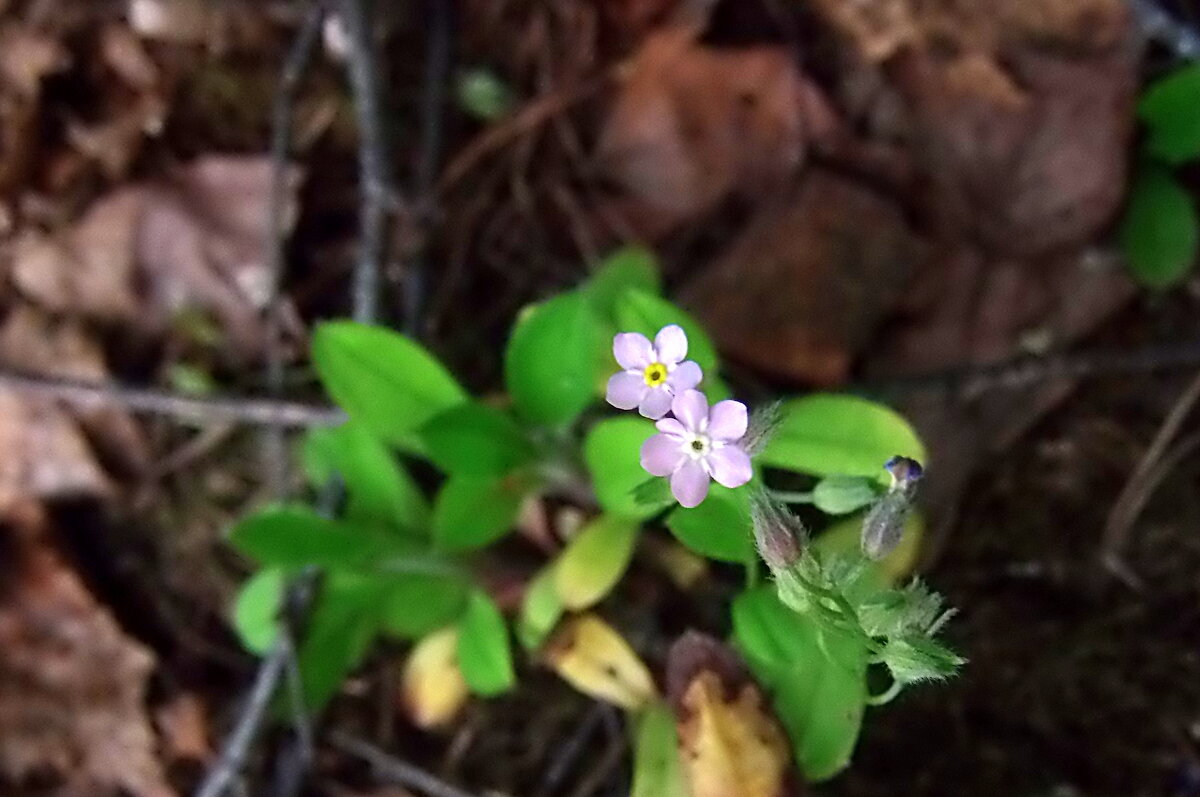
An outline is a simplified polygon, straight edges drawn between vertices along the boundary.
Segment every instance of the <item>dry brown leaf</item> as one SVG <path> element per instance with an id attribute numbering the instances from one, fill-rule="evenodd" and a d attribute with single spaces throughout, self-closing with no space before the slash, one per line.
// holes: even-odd
<path id="1" fill-rule="evenodd" d="M 712 208 L 732 191 L 755 195 L 784 184 L 803 162 L 806 145 L 804 105 L 811 90 L 790 52 L 782 47 L 712 48 L 699 43 L 695 26 L 676 26 L 649 34 L 631 62 L 626 78 L 601 131 L 596 152 L 598 168 L 624 191 L 623 206 L 611 210 L 641 233 L 654 236 Z"/>
<path id="2" fill-rule="evenodd" d="M 400 707 L 417 727 L 428 729 L 444 727 L 453 721 L 469 699 L 469 689 L 457 663 L 458 630 L 452 626 L 425 636 L 415 645 L 404 666 L 400 699 Z"/>
<path id="3" fill-rule="evenodd" d="M 728 250 L 688 285 L 682 297 L 732 356 L 763 370 L 823 385 L 834 385 L 843 382 L 855 357 L 893 306 L 923 255 L 923 246 L 909 230 L 897 205 L 848 179 L 820 170 L 809 170 L 798 190 L 784 202 L 764 205 Z"/>
<path id="4" fill-rule="evenodd" d="M 47 543 L 40 508 L 27 502 L 7 515 L 13 525 L 4 531 L 17 555 L 5 565 L 11 573 L 0 607 L 0 741 L 0 774 L 16 782 L 36 774 L 40 779 L 51 776 L 62 785 L 61 794 L 103 796 L 122 793 L 142 797 L 168 797 L 173 794 L 155 756 L 155 741 L 144 707 L 147 682 L 155 663 L 149 650 L 128 638 Z"/>
<path id="5" fill-rule="evenodd" d="M 778 797 L 800 794 L 800 787 L 791 764 L 790 745 L 784 732 L 768 707 L 762 691 L 749 677 L 735 653 L 716 639 L 694 632 L 689 632 L 673 644 L 668 657 L 668 682 L 671 701 L 676 712 L 681 758 L 692 797 Z"/>
<path id="6" fill-rule="evenodd" d="M 162 738 L 165 758 L 172 762 L 209 762 L 213 755 L 213 750 L 209 740 L 210 730 L 209 720 L 205 705 L 197 694 L 184 691 L 159 708 L 155 715 L 156 725 Z"/>
<path id="7" fill-rule="evenodd" d="M 650 674 L 645 665 L 619 633 L 593 614 L 584 614 L 569 619 L 562 623 L 543 648 L 543 655 L 548 665 L 579 691 L 630 710 L 638 710 L 657 694 Z"/>
<path id="8" fill-rule="evenodd" d="M 268 271 L 264 230 L 270 193 L 271 163 L 266 157 L 210 155 L 196 160 L 167 179 L 120 188 L 96 202 L 73 227 L 53 235 L 25 232 L 14 248 L 13 281 L 24 294 L 52 311 L 161 331 L 183 311 L 211 312 L 221 323 L 235 356 L 257 357 L 264 342 L 262 311 L 267 300 Z M 295 194 L 301 177 L 297 169 L 289 171 L 285 228 L 290 229 L 296 215 Z"/>

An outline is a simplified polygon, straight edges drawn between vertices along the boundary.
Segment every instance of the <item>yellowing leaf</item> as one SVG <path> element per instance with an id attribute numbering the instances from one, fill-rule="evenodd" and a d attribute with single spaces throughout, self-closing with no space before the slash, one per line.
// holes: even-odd
<path id="1" fill-rule="evenodd" d="M 630 710 L 638 710 L 655 696 L 656 692 L 650 673 L 637 655 L 617 632 L 593 614 L 586 614 L 567 620 L 547 643 L 545 657 L 549 666 L 579 691 Z"/>
<path id="2" fill-rule="evenodd" d="M 693 797 L 725 797 L 736 794 L 742 797 L 776 797 L 782 792 L 789 762 L 789 745 L 781 729 L 765 711 L 761 692 L 751 683 L 747 683 L 729 700 L 719 677 L 715 672 L 701 671 L 683 694 L 682 705 L 687 717 L 678 724 L 685 771 Z"/>
<path id="3" fill-rule="evenodd" d="M 586 609 L 604 598 L 624 573 L 633 551 L 639 526 L 639 522 L 603 514 L 584 527 L 572 540 L 560 556 L 554 570 L 555 589 L 564 607 L 573 610 Z"/>
<path id="4" fill-rule="evenodd" d="M 403 708 L 413 723 L 420 728 L 429 729 L 445 726 L 456 716 L 468 699 L 468 688 L 457 663 L 458 630 L 452 626 L 425 636 L 413 649 L 404 668 L 401 697 Z"/>

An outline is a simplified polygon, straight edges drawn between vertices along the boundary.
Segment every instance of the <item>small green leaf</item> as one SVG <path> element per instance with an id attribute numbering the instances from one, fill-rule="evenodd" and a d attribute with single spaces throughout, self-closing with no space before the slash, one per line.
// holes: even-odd
<path id="1" fill-rule="evenodd" d="M 473 692 L 483 696 L 494 696 L 511 689 L 515 682 L 515 677 L 507 628 L 499 610 L 487 595 L 479 591 L 473 591 L 469 597 L 466 611 L 460 623 L 458 650 L 458 661 L 464 677 Z"/>
<path id="2" fill-rule="evenodd" d="M 659 700 L 647 706 L 638 719 L 634 751 L 633 774 L 631 797 L 689 797 L 690 793 L 685 781 L 679 759 L 679 745 L 675 719 L 669 708 Z"/>
<path id="3" fill-rule="evenodd" d="M 622 295 L 630 289 L 637 289 L 652 295 L 658 295 L 661 291 L 661 283 L 655 254 L 646 248 L 638 246 L 626 246 L 610 254 L 601 264 L 599 268 L 589 279 L 584 289 L 588 299 L 593 305 L 599 317 L 612 323 L 616 322 L 617 308 Z"/>
<path id="4" fill-rule="evenodd" d="M 770 584 L 740 595 L 733 604 L 734 637 L 755 675 L 772 692 L 772 702 L 791 739 L 796 759 L 808 780 L 819 781 L 833 776 L 848 764 L 859 734 L 866 697 L 866 651 L 864 645 L 853 637 L 824 633 L 812 616 L 797 614 L 781 604 Z"/>
<path id="5" fill-rule="evenodd" d="M 624 291 L 617 300 L 616 315 L 621 332 L 639 332 L 652 339 L 662 327 L 675 323 L 683 328 L 688 337 L 688 358 L 695 361 L 704 371 L 704 389 L 711 401 L 715 401 L 709 386 L 716 375 L 718 362 L 716 350 L 704 329 L 691 315 L 667 300 L 647 291 L 634 288 Z"/>
<path id="6" fill-rule="evenodd" d="M 251 652 L 261 655 L 266 653 L 273 644 L 278 633 L 278 621 L 286 584 L 286 577 L 282 568 L 268 567 L 256 572 L 243 584 L 237 596 L 233 609 L 233 625 L 244 647 Z"/>
<path id="7" fill-rule="evenodd" d="M 404 639 L 418 639 L 455 621 L 465 609 L 468 593 L 468 586 L 459 577 L 418 573 L 398 573 L 378 575 L 384 594 L 381 610 L 381 626 L 383 631 Z"/>
<path id="8" fill-rule="evenodd" d="M 1139 173 L 1132 187 L 1128 205 L 1120 225 L 1121 245 L 1133 276 L 1143 285 L 1154 288 L 1167 288 L 1182 281 L 1196 262 L 1200 222 L 1194 201 L 1187 191 L 1162 167 L 1147 165 Z"/>
<path id="9" fill-rule="evenodd" d="M 834 475 L 869 476 L 885 482 L 888 478 L 883 466 L 893 456 L 900 455 L 912 458 L 922 463 L 926 461 L 924 448 L 911 427 L 900 415 L 885 406 L 849 395 L 817 394 L 785 402 L 781 407 L 782 419 L 774 435 L 759 458 L 763 465 L 818 475 Z"/>
<path id="10" fill-rule="evenodd" d="M 387 443 L 412 448 L 414 432 L 435 415 L 466 400 L 466 392 L 439 361 L 423 347 L 402 335 L 383 328 L 342 321 L 324 323 L 317 327 L 312 344 L 313 363 L 326 389 L 337 404 Z"/>
<path id="11" fill-rule="evenodd" d="M 742 563 L 752 561 L 755 551 L 749 509 L 748 490 L 744 488 L 730 489 L 714 483 L 707 498 L 698 506 L 691 509 L 680 507 L 671 512 L 667 520 L 668 527 L 677 539 L 694 552 L 709 558 L 727 562 Z"/>
<path id="12" fill-rule="evenodd" d="M 913 511 L 906 517 L 903 537 L 899 545 L 878 562 L 866 562 L 867 569 L 872 575 L 871 584 L 878 588 L 893 585 L 911 573 L 915 568 L 920 554 L 924 525 L 920 512 Z M 813 540 L 814 548 L 826 556 L 847 555 L 861 559 L 860 542 L 864 517 L 859 514 L 837 520 L 827 527 Z"/>
<path id="13" fill-rule="evenodd" d="M 323 485 L 336 473 L 343 479 L 348 495 L 346 516 L 353 520 L 378 524 L 420 537 L 427 537 L 430 518 L 430 507 L 422 492 L 392 452 L 361 424 L 352 421 L 339 427 L 309 430 L 305 438 L 302 455 L 306 471 L 312 484 Z"/>
<path id="14" fill-rule="evenodd" d="M 650 518 L 674 501 L 668 494 L 659 502 L 638 500 L 639 487 L 646 482 L 648 475 L 640 463 L 640 448 L 655 432 L 654 423 L 639 417 L 623 416 L 600 421 L 589 430 L 584 442 L 584 458 L 601 507 L 611 514 L 638 519 Z"/>
<path id="15" fill-rule="evenodd" d="M 311 565 L 326 567 L 343 567 L 369 564 L 390 553 L 404 553 L 405 549 L 399 540 L 382 535 L 371 528 L 325 518 L 306 506 L 281 506 L 265 508 L 243 519 L 231 530 L 230 541 L 235 548 L 265 565 L 292 567 Z"/>
<path id="16" fill-rule="evenodd" d="M 529 487 L 528 481 L 516 474 L 500 476 L 480 476 L 452 475 L 444 483 L 436 499 L 433 514 L 433 531 L 435 546 L 444 551 L 465 551 L 483 547 L 501 538 L 510 530 Z"/>
<path id="17" fill-rule="evenodd" d="M 632 556 L 640 525 L 637 521 L 612 515 L 602 515 L 583 527 L 560 554 L 555 567 L 555 584 L 558 597 L 567 609 L 577 611 L 590 607 L 604 598 L 617 583 L 627 567 Z"/>
<path id="18" fill-rule="evenodd" d="M 864 477 L 836 475 L 821 479 L 813 489 L 813 503 L 820 511 L 833 515 L 842 515 L 852 513 L 874 502 L 881 495 L 876 488 L 877 480 Z"/>
<path id="19" fill-rule="evenodd" d="M 511 88 L 489 69 L 483 68 L 467 69 L 459 75 L 455 83 L 456 95 L 460 107 L 471 116 L 483 121 L 493 121 L 502 117 L 511 110 L 513 103 L 513 94 Z"/>
<path id="20" fill-rule="evenodd" d="M 449 473 L 473 475 L 492 475 L 504 473 L 531 460 L 535 452 L 528 438 L 508 415 L 500 410 L 479 403 L 471 402 L 450 409 L 434 417 L 422 428 L 420 433 L 429 457 L 438 467 Z"/>
<path id="21" fill-rule="evenodd" d="M 1153 155 L 1175 166 L 1200 157 L 1200 64 L 1194 63 L 1170 73 L 1151 84 L 1143 93 L 1138 108 L 1138 115 L 1147 125 L 1149 132 L 1146 148 Z"/>
<path id="22" fill-rule="evenodd" d="M 946 647 L 927 637 L 915 634 L 903 637 L 890 638 L 879 655 L 895 680 L 907 684 L 925 681 L 943 680 L 953 675 L 965 661 Z"/>
<path id="23" fill-rule="evenodd" d="M 381 593 L 377 582 L 371 578 L 344 571 L 330 571 L 326 575 L 308 623 L 298 657 L 306 709 L 311 712 L 319 711 L 336 692 L 347 675 L 360 664 L 376 634 L 379 620 L 378 605 Z"/>
<path id="24" fill-rule="evenodd" d="M 554 573 L 556 568 L 552 565 L 543 569 L 527 586 L 523 597 L 520 615 L 516 624 L 517 637 L 527 650 L 536 650 L 554 629 L 565 610 L 556 592 Z"/>
<path id="25" fill-rule="evenodd" d="M 597 326 L 590 306 L 581 292 L 576 291 L 562 294 L 528 310 L 516 324 L 506 350 L 504 368 L 506 384 L 520 414 L 533 423 L 549 426 L 563 426 L 572 421 L 592 401 L 592 366 L 597 337 Z"/>

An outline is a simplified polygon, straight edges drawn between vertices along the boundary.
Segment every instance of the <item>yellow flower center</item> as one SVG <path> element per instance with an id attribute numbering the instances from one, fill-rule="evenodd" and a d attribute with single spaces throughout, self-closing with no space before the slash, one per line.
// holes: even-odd
<path id="1" fill-rule="evenodd" d="M 656 362 L 649 365 L 644 369 L 644 378 L 645 384 L 651 387 L 655 387 L 665 383 L 668 375 L 668 370 L 664 364 Z"/>

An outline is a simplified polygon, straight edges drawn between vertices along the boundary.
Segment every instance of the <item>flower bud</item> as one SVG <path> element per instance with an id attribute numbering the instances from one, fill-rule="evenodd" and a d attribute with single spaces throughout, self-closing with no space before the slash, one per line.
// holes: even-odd
<path id="1" fill-rule="evenodd" d="M 924 473 L 922 466 L 915 460 L 897 455 L 890 459 L 884 466 L 892 476 L 892 482 L 888 492 L 870 508 L 864 520 L 861 535 L 861 548 L 864 555 L 873 560 L 882 559 L 897 547 L 903 535 L 905 523 L 916 492 L 917 484 Z"/>
<path id="2" fill-rule="evenodd" d="M 783 419 L 782 402 L 777 401 L 758 406 L 751 412 L 747 430 L 741 441 L 742 448 L 752 457 L 756 456 L 762 452 L 775 434 Z"/>
<path id="3" fill-rule="evenodd" d="M 764 491 L 755 491 L 750 498 L 751 516 L 756 545 L 760 555 L 773 573 L 785 570 L 799 560 L 807 540 L 807 533 L 801 521 L 784 505 L 772 499 Z"/>
<path id="4" fill-rule="evenodd" d="M 892 481 L 889 489 L 893 492 L 902 492 L 911 498 L 915 492 L 917 484 L 923 475 L 923 468 L 920 463 L 913 459 L 901 456 L 894 456 L 883 466 L 890 473 Z"/>

